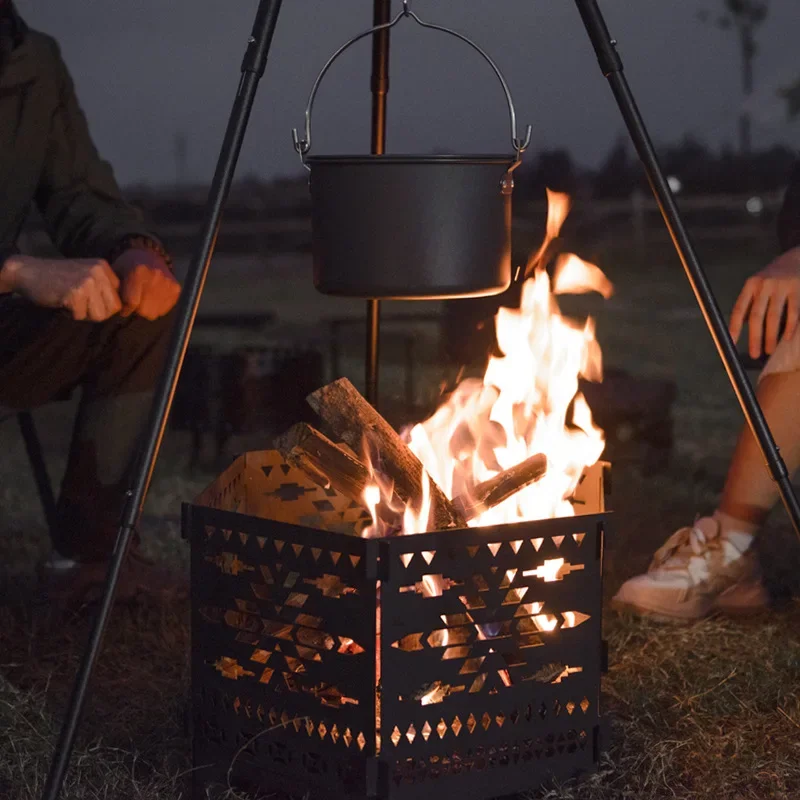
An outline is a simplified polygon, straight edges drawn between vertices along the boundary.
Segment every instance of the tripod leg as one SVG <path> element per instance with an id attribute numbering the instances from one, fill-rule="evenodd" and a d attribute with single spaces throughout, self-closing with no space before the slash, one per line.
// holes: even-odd
<path id="1" fill-rule="evenodd" d="M 746 420 L 760 448 L 771 475 L 778 487 L 782 500 L 796 533 L 800 538 L 800 508 L 784 462 L 739 358 L 724 318 L 686 230 L 649 135 L 623 71 L 623 64 L 596 0 L 576 0 L 576 4 L 596 53 L 603 73 L 608 80 L 651 187 L 719 354 L 741 406 Z"/>
<path id="2" fill-rule="evenodd" d="M 386 122 L 388 85 L 390 30 L 384 29 L 373 34 L 372 72 L 371 87 L 373 96 L 371 126 L 371 153 L 375 155 L 384 155 L 386 142 Z M 366 374 L 366 398 L 377 409 L 379 401 L 379 365 L 381 305 L 379 299 L 369 299 L 367 303 Z M 391 0 L 373 0 L 373 26 L 389 23 L 391 16 Z"/>
<path id="3" fill-rule="evenodd" d="M 141 454 L 124 509 L 102 599 L 72 691 L 66 716 L 62 726 L 43 794 L 43 800 L 57 800 L 60 794 L 86 698 L 89 684 L 113 603 L 120 571 L 143 506 L 166 426 L 167 419 L 215 245 L 221 217 L 234 174 L 259 81 L 264 72 L 282 0 L 261 0 L 241 68 L 242 73 L 208 198 L 199 246 L 183 287 L 166 362 L 153 402 Z"/>

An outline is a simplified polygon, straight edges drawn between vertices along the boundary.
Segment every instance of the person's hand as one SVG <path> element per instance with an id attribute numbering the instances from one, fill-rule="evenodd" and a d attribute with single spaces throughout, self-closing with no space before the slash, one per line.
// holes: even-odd
<path id="1" fill-rule="evenodd" d="M 176 305 L 180 292 L 180 285 L 173 275 L 164 259 L 156 252 L 142 248 L 133 248 L 125 251 L 113 262 L 112 269 L 119 276 L 121 283 L 120 295 L 123 303 L 121 314 L 125 316 L 136 314 L 148 320 L 154 320 L 167 314 Z"/>
<path id="2" fill-rule="evenodd" d="M 737 343 L 746 320 L 749 328 L 749 356 L 754 359 L 759 358 L 763 352 L 771 355 L 777 347 L 782 318 L 785 311 L 786 319 L 782 340 L 790 339 L 797 329 L 800 318 L 800 246 L 784 253 L 763 270 L 747 280 L 735 304 L 730 321 L 730 334 Z"/>
<path id="3" fill-rule="evenodd" d="M 49 308 L 62 308 L 70 311 L 74 319 L 102 322 L 119 312 L 122 306 L 118 290 L 120 282 L 106 261 L 98 259 L 43 259 L 26 256 L 12 256 L 0 267 L 4 289 L 18 292 L 37 305 Z"/>

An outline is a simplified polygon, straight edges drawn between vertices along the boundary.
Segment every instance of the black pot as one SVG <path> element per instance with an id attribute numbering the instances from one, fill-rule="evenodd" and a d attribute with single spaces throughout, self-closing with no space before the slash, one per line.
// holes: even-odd
<path id="1" fill-rule="evenodd" d="M 424 22 L 405 4 L 393 20 L 357 35 L 336 51 L 322 69 L 311 90 L 305 114 L 305 136 L 293 131 L 294 146 L 310 173 L 315 287 L 321 292 L 339 296 L 394 299 L 438 299 L 488 296 L 504 292 L 511 283 L 511 213 L 512 175 L 531 139 L 530 125 L 522 139 L 517 136 L 516 115 L 510 90 L 498 67 L 482 49 L 462 35 L 444 27 Z M 514 155 L 468 156 L 310 156 L 312 108 L 321 80 L 338 56 L 360 39 L 395 25 L 406 16 L 425 28 L 446 33 L 470 45 L 489 63 L 502 85 L 508 104 Z"/>
<path id="2" fill-rule="evenodd" d="M 505 291 L 511 282 L 511 193 L 513 185 L 509 171 L 517 156 L 316 156 L 306 159 L 311 169 L 314 284 L 322 293 L 352 297 L 399 299 L 429 299 L 488 296 Z"/>

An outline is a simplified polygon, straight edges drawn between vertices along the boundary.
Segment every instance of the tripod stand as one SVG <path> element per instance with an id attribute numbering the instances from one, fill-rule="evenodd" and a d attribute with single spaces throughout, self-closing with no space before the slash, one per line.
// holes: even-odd
<path id="1" fill-rule="evenodd" d="M 119 574 L 142 509 L 158 455 L 174 393 L 216 241 L 221 216 L 231 184 L 259 80 L 264 72 L 282 0 L 261 0 L 242 65 L 242 73 L 208 199 L 197 252 L 185 282 L 165 367 L 155 396 L 140 460 L 127 496 L 103 597 L 76 680 L 43 795 L 44 800 L 56 800 L 60 794 L 91 678 L 113 602 Z M 800 537 L 800 509 L 785 465 L 742 366 L 720 310 L 686 230 L 623 71 L 623 66 L 596 0 L 574 0 L 640 158 L 672 239 L 745 417 L 759 446 L 796 531 Z M 385 129 L 386 62 L 389 44 L 382 31 L 375 34 L 373 90 L 379 100 L 373 110 L 373 151 L 382 154 Z M 377 365 L 378 306 L 370 305 L 370 365 Z M 388 18 L 389 0 L 375 0 L 375 22 L 384 23 Z M 374 396 L 375 380 L 367 390 Z"/>

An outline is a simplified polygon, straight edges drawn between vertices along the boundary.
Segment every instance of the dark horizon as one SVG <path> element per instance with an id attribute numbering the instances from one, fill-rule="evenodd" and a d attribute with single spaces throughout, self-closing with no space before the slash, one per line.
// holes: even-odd
<path id="1" fill-rule="evenodd" d="M 143 0 L 137 5 L 81 5 L 48 0 L 17 0 L 28 23 L 58 38 L 99 149 L 114 165 L 120 183 L 174 184 L 176 174 L 175 137 L 180 131 L 188 135 L 186 179 L 199 184 L 210 180 L 239 76 L 239 67 L 257 5 L 256 0 L 219 11 L 218 2 L 194 0 L 189 17 L 186 7 Z M 464 0 L 455 8 L 417 0 L 412 5 L 422 18 L 455 28 L 483 46 L 505 73 L 516 102 L 519 123 L 534 125 L 531 152 L 564 147 L 579 165 L 597 168 L 624 129 L 573 4 L 504 0 L 491 9 L 477 0 Z M 697 12 L 721 8 L 721 0 L 689 0 L 679 11 L 655 0 L 640 0 L 633 9 L 607 0 L 602 4 L 612 33 L 618 40 L 630 81 L 656 143 L 675 143 L 688 133 L 716 150 L 737 145 L 737 120 L 742 107 L 738 45 L 734 34 L 697 21 Z M 488 66 L 463 44 L 403 21 L 393 32 L 388 144 L 390 152 L 430 152 L 434 150 L 505 152 L 509 147 L 508 117 L 500 87 Z M 335 7 L 305 0 L 284 3 L 267 72 L 262 82 L 238 169 L 239 178 L 251 172 L 266 179 L 299 174 L 300 165 L 290 143 L 290 128 L 301 125 L 309 87 L 325 60 L 346 38 L 370 26 L 372 5 L 368 0 L 339 0 Z M 786 104 L 776 92 L 800 78 L 795 52 L 800 22 L 791 0 L 773 0 L 769 18 L 758 33 L 760 51 L 755 63 L 756 91 L 750 102 L 756 149 L 778 144 L 798 149 L 800 121 L 788 121 Z M 369 140 L 369 45 L 363 41 L 339 60 L 323 83 L 314 115 L 315 152 L 367 152 Z"/>

